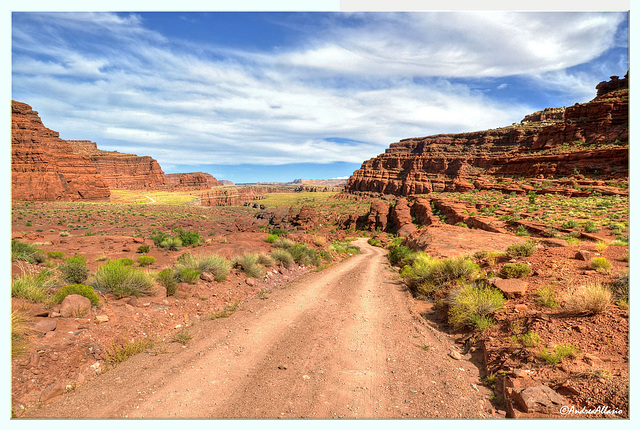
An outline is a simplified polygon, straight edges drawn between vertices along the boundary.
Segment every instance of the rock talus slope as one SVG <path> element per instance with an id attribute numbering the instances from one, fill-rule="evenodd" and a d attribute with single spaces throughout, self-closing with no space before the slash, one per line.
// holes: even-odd
<path id="1" fill-rule="evenodd" d="M 45 127 L 36 111 L 24 103 L 12 101 L 12 200 L 59 201 L 108 200 L 111 195 L 107 184 L 90 159 L 83 155 L 75 153 L 68 142 L 59 138 L 59 133 Z"/>

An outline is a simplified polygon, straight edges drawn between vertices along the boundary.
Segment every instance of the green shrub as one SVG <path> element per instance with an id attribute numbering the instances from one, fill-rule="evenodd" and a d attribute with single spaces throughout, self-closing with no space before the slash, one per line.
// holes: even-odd
<path id="1" fill-rule="evenodd" d="M 181 281 L 193 284 L 195 284 L 199 278 L 200 274 L 202 273 L 200 270 L 194 269 L 187 267 L 185 267 L 179 270 L 179 276 Z"/>
<path id="2" fill-rule="evenodd" d="M 604 312 L 611 303 L 613 296 L 612 291 L 603 284 L 597 282 L 585 285 L 569 290 L 565 298 L 567 311 L 572 314 L 587 314 L 592 315 Z"/>
<path id="3" fill-rule="evenodd" d="M 598 272 L 602 273 L 606 273 L 611 269 L 612 265 L 606 258 L 602 257 L 595 257 L 591 259 L 590 266 Z"/>
<path id="4" fill-rule="evenodd" d="M 176 237 L 177 238 L 169 238 L 162 241 L 159 246 L 164 249 L 172 251 L 175 251 L 180 250 L 183 244 L 181 239 Z"/>
<path id="5" fill-rule="evenodd" d="M 477 274 L 479 267 L 469 259 L 464 257 L 441 259 L 432 258 L 427 253 L 415 253 L 411 264 L 405 265 L 400 274 L 405 280 L 409 288 L 413 291 L 427 296 L 431 296 L 435 292 L 442 286 L 454 280 L 459 279 L 469 280 Z"/>
<path id="6" fill-rule="evenodd" d="M 534 348 L 538 346 L 542 340 L 540 336 L 535 332 L 531 331 L 517 337 L 518 341 L 524 346 L 528 348 Z"/>
<path id="7" fill-rule="evenodd" d="M 316 251 L 310 248 L 303 244 L 296 244 L 289 248 L 288 251 L 292 257 L 295 262 L 302 265 L 313 265 L 317 267 L 321 265 L 320 257 Z"/>
<path id="8" fill-rule="evenodd" d="M 556 346 L 551 350 L 545 347 L 539 354 L 538 357 L 550 364 L 556 365 L 566 358 L 575 358 L 579 352 L 578 347 L 570 344 L 561 344 Z"/>
<path id="9" fill-rule="evenodd" d="M 556 308 L 558 305 L 558 301 L 557 297 L 556 288 L 554 285 L 544 285 L 538 289 L 536 294 L 537 296 L 536 303 L 540 305 L 552 308 Z"/>
<path id="10" fill-rule="evenodd" d="M 276 248 L 285 249 L 290 249 L 293 245 L 294 247 L 294 242 L 286 238 L 279 238 L 273 242 L 273 246 Z"/>
<path id="11" fill-rule="evenodd" d="M 133 266 L 135 262 L 134 261 L 133 259 L 127 258 L 123 258 L 115 260 L 125 265 L 129 266 Z"/>
<path id="12" fill-rule="evenodd" d="M 416 253 L 406 246 L 398 245 L 391 248 L 389 252 L 388 257 L 390 263 L 395 266 L 402 267 L 406 265 L 411 263 L 411 260 Z"/>
<path id="13" fill-rule="evenodd" d="M 570 221 L 563 222 L 561 225 L 562 228 L 565 229 L 577 228 L 578 227 L 578 223 L 574 220 L 568 220 Z"/>
<path id="14" fill-rule="evenodd" d="M 175 266 L 178 271 L 184 268 L 189 268 L 203 272 L 207 272 L 212 274 L 217 282 L 223 282 L 227 277 L 231 268 L 231 263 L 223 257 L 215 254 L 203 255 L 196 257 L 193 256 L 189 253 L 184 253 L 177 260 Z"/>
<path id="15" fill-rule="evenodd" d="M 139 256 L 137 260 L 140 266 L 147 266 L 152 264 L 155 263 L 156 259 L 155 257 L 151 256 Z"/>
<path id="16" fill-rule="evenodd" d="M 261 277 L 263 274 L 263 267 L 258 264 L 259 256 L 255 253 L 245 253 L 238 259 L 238 263 L 241 267 L 244 272 L 250 277 Z"/>
<path id="17" fill-rule="evenodd" d="M 289 234 L 288 233 L 288 231 L 278 228 L 274 228 L 269 231 L 270 234 L 281 236 Z"/>
<path id="18" fill-rule="evenodd" d="M 35 303 L 41 303 L 47 301 L 47 293 L 46 288 L 52 285 L 54 281 L 53 272 L 48 269 L 44 269 L 38 274 L 25 274 L 12 281 L 11 292 L 11 297 L 22 298 Z"/>
<path id="19" fill-rule="evenodd" d="M 335 252 L 339 254 L 360 254 L 361 252 L 360 248 L 352 244 L 348 241 L 342 241 L 336 240 L 329 246 L 329 250 Z"/>
<path id="20" fill-rule="evenodd" d="M 506 253 L 511 258 L 525 257 L 533 255 L 536 249 L 536 240 L 527 240 L 526 242 L 513 244 L 508 247 Z"/>
<path id="21" fill-rule="evenodd" d="M 38 248 L 33 245 L 29 244 L 16 240 L 11 240 L 11 261 L 25 261 L 31 263 L 42 263 L 46 261 L 46 254 L 42 250 Z"/>
<path id="22" fill-rule="evenodd" d="M 258 255 L 258 264 L 262 265 L 265 267 L 271 267 L 275 265 L 275 261 L 271 256 L 267 254 L 262 253 Z"/>
<path id="23" fill-rule="evenodd" d="M 585 223 L 583 228 L 584 230 L 584 232 L 590 233 L 594 233 L 598 231 L 598 229 L 593 221 L 590 220 Z"/>
<path id="24" fill-rule="evenodd" d="M 503 267 L 500 274 L 506 278 L 521 278 L 529 276 L 531 269 L 529 265 L 522 263 L 506 263 Z"/>
<path id="25" fill-rule="evenodd" d="M 157 279 L 159 284 L 165 287 L 168 296 L 175 294 L 177 288 L 178 278 L 175 271 L 168 268 L 161 271 L 157 274 Z"/>
<path id="26" fill-rule="evenodd" d="M 524 225 L 519 225 L 515 231 L 515 234 L 518 236 L 530 236 L 530 234 Z"/>
<path id="27" fill-rule="evenodd" d="M 197 231 L 185 231 L 181 228 L 177 228 L 173 231 L 178 234 L 178 238 L 182 241 L 180 246 L 194 246 L 199 245 L 202 241 L 202 239 Z"/>
<path id="28" fill-rule="evenodd" d="M 52 296 L 51 301 L 54 303 L 61 303 L 66 296 L 73 294 L 77 294 L 90 299 L 92 306 L 97 306 L 100 302 L 99 296 L 94 291 L 93 287 L 87 285 L 81 284 L 72 284 L 70 285 L 64 286 L 61 288 Z"/>
<path id="29" fill-rule="evenodd" d="M 151 239 L 153 240 L 154 244 L 156 247 L 160 247 L 162 243 L 163 242 L 171 238 L 167 233 L 163 232 L 158 232 L 158 233 L 152 236 Z"/>
<path id="30" fill-rule="evenodd" d="M 32 322 L 24 312 L 16 310 L 12 310 L 11 315 L 11 357 L 23 354 L 29 344 L 28 337 L 31 333 L 30 327 Z"/>
<path id="31" fill-rule="evenodd" d="M 59 251 L 49 251 L 51 252 L 47 252 L 47 256 L 52 259 L 63 259 L 65 258 L 65 254 L 63 252 Z"/>
<path id="32" fill-rule="evenodd" d="M 280 236 L 273 234 L 269 234 L 267 237 L 266 241 L 269 243 L 273 243 L 280 238 L 278 237 Z"/>
<path id="33" fill-rule="evenodd" d="M 276 248 L 271 251 L 271 256 L 273 257 L 277 264 L 286 268 L 290 268 L 294 263 L 293 257 L 291 255 L 287 250 L 283 249 Z"/>
<path id="34" fill-rule="evenodd" d="M 132 266 L 124 264 L 119 260 L 114 260 L 104 264 L 97 269 L 93 283 L 94 288 L 103 291 L 111 292 L 117 298 L 132 296 L 150 295 L 153 291 L 154 282 L 152 277 L 147 273 L 134 268 Z"/>
<path id="35" fill-rule="evenodd" d="M 373 246 L 380 247 L 382 247 L 382 244 L 380 240 L 376 238 L 369 238 L 368 241 L 369 244 Z"/>
<path id="36" fill-rule="evenodd" d="M 86 259 L 82 256 L 77 255 L 68 258 L 65 262 L 58 267 L 61 273 L 62 280 L 72 284 L 83 284 L 87 280 L 89 273 L 86 263 Z"/>
<path id="37" fill-rule="evenodd" d="M 137 250 L 137 253 L 139 253 L 143 254 L 149 252 L 150 248 L 150 245 L 140 245 Z"/>
<path id="38" fill-rule="evenodd" d="M 491 325 L 490 315 L 497 310 L 502 309 L 504 302 L 504 298 L 501 292 L 490 287 L 477 287 L 471 284 L 464 284 L 450 292 L 447 298 L 447 302 L 449 306 L 449 323 L 458 328 L 466 326 L 471 326 L 483 330 Z"/>

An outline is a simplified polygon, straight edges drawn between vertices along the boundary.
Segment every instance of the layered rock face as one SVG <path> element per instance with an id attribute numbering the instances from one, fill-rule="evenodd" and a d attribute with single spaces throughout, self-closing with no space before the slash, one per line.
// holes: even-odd
<path id="1" fill-rule="evenodd" d="M 484 131 L 405 139 L 391 144 L 385 153 L 367 161 L 349 178 L 346 189 L 352 192 L 371 192 L 399 195 L 422 194 L 438 192 L 468 191 L 488 183 L 486 177 L 558 178 L 571 176 L 577 173 L 600 180 L 628 177 L 628 89 L 617 89 L 600 95 L 590 102 L 565 108 L 549 108 L 527 116 L 520 124 Z"/>
<path id="2" fill-rule="evenodd" d="M 165 175 L 157 161 L 149 156 L 138 156 L 134 154 L 128 154 L 115 151 L 107 151 L 99 150 L 96 143 L 84 140 L 70 140 L 69 143 L 75 153 L 83 155 L 89 158 L 94 164 L 99 173 L 101 174 L 110 189 L 127 189 L 131 190 L 142 189 L 156 189 L 165 185 Z"/>
<path id="3" fill-rule="evenodd" d="M 186 173 L 165 174 L 165 184 L 169 187 L 178 190 L 206 190 L 214 187 L 223 186 L 223 184 L 210 174 L 201 172 L 192 172 Z"/>
<path id="4" fill-rule="evenodd" d="M 110 194 L 109 187 L 92 162 L 88 157 L 74 152 L 68 142 L 59 138 L 60 134 L 45 127 L 36 111 L 24 103 L 12 101 L 12 200 L 61 201 L 109 200 Z"/>
<path id="5" fill-rule="evenodd" d="M 284 187 L 256 185 L 257 186 L 227 187 L 215 188 L 196 194 L 200 200 L 200 205 L 205 206 L 241 206 L 248 202 L 262 199 L 267 194 L 271 193 L 290 192 L 294 192 L 294 188 L 288 188 Z"/>

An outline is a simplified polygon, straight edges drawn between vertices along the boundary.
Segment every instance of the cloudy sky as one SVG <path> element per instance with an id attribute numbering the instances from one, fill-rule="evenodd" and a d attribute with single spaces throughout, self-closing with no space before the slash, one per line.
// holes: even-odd
<path id="1" fill-rule="evenodd" d="M 628 13 L 623 13 L 491 12 L 344 13 L 263 12 L 161 13 L 12 13 L 12 99 L 28 103 L 41 114 L 45 126 L 58 131 L 63 139 L 88 139 L 98 143 L 99 148 L 155 157 L 165 172 L 203 171 L 234 182 L 290 181 L 296 178 L 332 178 L 349 176 L 365 160 L 383 152 L 391 142 L 410 137 L 488 129 L 519 122 L 526 114 L 551 106 L 564 106 L 593 99 L 596 84 L 612 75 L 624 75 L 628 69 Z"/>

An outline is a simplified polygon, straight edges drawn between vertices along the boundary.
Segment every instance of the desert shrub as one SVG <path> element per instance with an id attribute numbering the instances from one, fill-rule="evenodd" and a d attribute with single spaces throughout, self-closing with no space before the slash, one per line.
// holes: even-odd
<path id="1" fill-rule="evenodd" d="M 538 357 L 550 364 L 556 365 L 566 358 L 575 358 L 579 352 L 578 347 L 570 344 L 561 344 L 556 346 L 550 350 L 546 347 L 542 349 L 538 355 Z"/>
<path id="2" fill-rule="evenodd" d="M 531 269 L 529 265 L 522 263 L 507 263 L 502 267 L 501 271 L 501 275 L 507 278 L 521 278 L 529 276 Z"/>
<path id="3" fill-rule="evenodd" d="M 60 303 L 69 295 L 73 294 L 77 294 L 90 299 L 92 305 L 97 306 L 100 302 L 99 296 L 96 293 L 93 287 L 87 285 L 81 284 L 70 284 L 72 285 L 63 286 L 52 296 L 51 301 L 54 303 Z"/>
<path id="4" fill-rule="evenodd" d="M 149 252 L 150 248 L 150 245 L 140 245 L 137 250 L 137 253 L 139 253 L 143 254 Z"/>
<path id="5" fill-rule="evenodd" d="M 48 258 L 55 259 L 63 259 L 65 258 L 65 254 L 63 252 L 59 251 L 48 251 L 47 254 Z"/>
<path id="6" fill-rule="evenodd" d="M 294 263 L 293 257 L 291 255 L 288 251 L 284 249 L 280 249 L 276 248 L 271 251 L 271 255 L 278 265 L 282 266 L 286 268 L 290 268 Z"/>
<path id="7" fill-rule="evenodd" d="M 596 243 L 595 247 L 598 253 L 601 253 L 607 249 L 609 245 L 608 243 L 602 240 L 598 240 Z"/>
<path id="8" fill-rule="evenodd" d="M 46 288 L 53 285 L 54 279 L 54 275 L 52 271 L 48 269 L 44 269 L 38 274 L 32 273 L 23 275 L 12 281 L 11 292 L 11 297 L 22 298 L 35 303 L 41 303 L 47 301 L 47 293 Z"/>
<path id="9" fill-rule="evenodd" d="M 169 268 L 160 271 L 157 275 L 157 279 L 159 284 L 165 288 L 168 296 L 175 294 L 177 288 L 177 284 L 179 279 L 175 271 Z"/>
<path id="10" fill-rule="evenodd" d="M 611 268 L 611 262 L 609 262 L 606 258 L 602 257 L 595 257 L 591 259 L 590 266 L 598 272 L 603 273 L 607 273 Z"/>
<path id="11" fill-rule="evenodd" d="M 402 267 L 410 263 L 415 253 L 411 249 L 406 246 L 398 245 L 391 248 L 389 252 L 388 257 L 390 263 L 395 266 Z"/>
<path id="12" fill-rule="evenodd" d="M 63 231 L 59 233 L 59 236 L 62 237 L 68 237 L 72 235 L 70 233 L 66 231 Z"/>
<path id="13" fill-rule="evenodd" d="M 578 223 L 574 220 L 568 220 L 570 221 L 563 222 L 561 225 L 562 228 L 565 229 L 577 228 L 578 227 Z"/>
<path id="14" fill-rule="evenodd" d="M 133 266 L 134 264 L 135 263 L 133 259 L 127 258 L 123 258 L 115 260 L 119 262 L 122 264 L 129 266 Z"/>
<path id="15" fill-rule="evenodd" d="M 583 227 L 584 232 L 590 233 L 594 233 L 598 231 L 598 229 L 593 221 L 590 220 L 585 223 Z"/>
<path id="16" fill-rule="evenodd" d="M 279 236 L 275 234 L 268 234 L 266 241 L 269 243 L 273 243 L 280 238 L 279 237 Z"/>
<path id="17" fill-rule="evenodd" d="M 153 347 L 153 341 L 148 339 L 140 339 L 136 341 L 131 340 L 120 346 L 113 344 L 111 350 L 107 350 L 105 359 L 107 368 L 111 367 L 117 363 L 125 361 L 132 356 L 142 352 L 147 349 Z"/>
<path id="18" fill-rule="evenodd" d="M 238 263 L 243 271 L 250 277 L 261 277 L 263 274 L 263 267 L 258 264 L 259 257 L 257 253 L 245 253 L 238 259 Z"/>
<path id="19" fill-rule="evenodd" d="M 623 275 L 619 275 L 611 285 L 611 290 L 617 297 L 622 298 L 628 297 L 629 293 L 629 273 Z"/>
<path id="20" fill-rule="evenodd" d="M 521 225 L 519 225 L 515 231 L 515 234 L 518 236 L 530 236 L 530 234 L 525 226 Z"/>
<path id="21" fill-rule="evenodd" d="M 464 284 L 450 292 L 447 298 L 447 302 L 449 306 L 449 323 L 458 328 L 466 326 L 471 326 L 483 330 L 491 325 L 490 315 L 497 310 L 502 308 L 504 303 L 504 298 L 501 292 L 488 286 L 478 287 L 471 284 Z"/>
<path id="22" fill-rule="evenodd" d="M 184 253 L 177 259 L 175 267 L 179 270 L 186 268 L 197 270 L 201 272 L 207 272 L 212 274 L 217 282 L 223 282 L 227 277 L 231 268 L 231 263 L 225 258 L 216 254 L 203 255 L 195 257 L 188 253 Z"/>
<path id="23" fill-rule="evenodd" d="M 162 241 L 159 246 L 164 249 L 172 251 L 175 251 L 180 250 L 183 244 L 181 239 L 176 237 L 177 238 L 168 238 Z"/>
<path id="24" fill-rule="evenodd" d="M 537 296 L 536 303 L 540 305 L 552 308 L 556 308 L 558 305 L 558 300 L 556 291 L 556 287 L 553 285 L 544 285 L 538 289 L 536 294 Z"/>
<path id="25" fill-rule="evenodd" d="M 11 261 L 25 261 L 31 263 L 42 263 L 46 261 L 46 254 L 42 250 L 38 248 L 33 245 L 29 244 L 16 240 L 11 240 Z"/>
<path id="26" fill-rule="evenodd" d="M 202 273 L 200 270 L 194 269 L 188 267 L 184 267 L 178 271 L 179 275 L 181 281 L 193 284 L 195 284 L 199 278 L 200 274 Z"/>
<path id="27" fill-rule="evenodd" d="M 155 263 L 156 259 L 155 257 L 151 256 L 139 256 L 137 260 L 140 266 L 147 266 L 152 264 Z"/>
<path id="28" fill-rule="evenodd" d="M 171 238 L 167 233 L 163 232 L 158 232 L 158 233 L 152 236 L 151 239 L 156 247 L 160 247 L 162 243 L 166 240 Z"/>
<path id="29" fill-rule="evenodd" d="M 369 244 L 373 246 L 380 247 L 382 247 L 382 244 L 380 240 L 376 238 L 369 238 L 368 241 Z"/>
<path id="30" fill-rule="evenodd" d="M 176 228 L 173 232 L 177 233 L 182 245 L 187 246 L 194 246 L 199 245 L 202 241 L 202 239 L 197 231 L 186 231 L 181 228 Z"/>
<path id="31" fill-rule="evenodd" d="M 258 264 L 260 264 L 264 266 L 265 267 L 271 267 L 275 265 L 275 261 L 271 256 L 267 254 L 262 253 L 258 255 Z"/>
<path id="32" fill-rule="evenodd" d="M 612 291 L 603 284 L 598 282 L 588 284 L 569 290 L 565 298 L 567 311 L 572 314 L 585 314 L 592 315 L 604 312 L 611 302 L 613 295 Z"/>
<path id="33" fill-rule="evenodd" d="M 536 247 L 536 240 L 527 240 L 526 242 L 513 244 L 508 247 L 506 252 L 508 256 L 512 258 L 525 257 L 533 255 L 535 251 Z"/>
<path id="34" fill-rule="evenodd" d="M 58 267 L 61 273 L 62 280 L 72 284 L 82 284 L 87 280 L 89 273 L 86 263 L 86 259 L 82 256 L 77 255 L 68 258 L 65 262 Z"/>
<path id="35" fill-rule="evenodd" d="M 269 233 L 274 235 L 283 236 L 288 234 L 288 231 L 278 228 L 274 228 L 270 230 Z"/>
<path id="36" fill-rule="evenodd" d="M 469 259 L 464 257 L 441 259 L 436 259 L 431 257 L 425 253 L 416 253 L 411 264 L 405 265 L 400 274 L 404 279 L 410 289 L 417 292 L 428 296 L 435 292 L 442 285 L 457 279 L 462 279 L 469 280 L 479 271 L 479 267 Z"/>
<path id="37" fill-rule="evenodd" d="M 517 336 L 517 340 L 524 346 L 528 348 L 534 348 L 538 346 L 542 340 L 540 336 L 535 332 L 531 331 L 524 334 Z"/>
<path id="38" fill-rule="evenodd" d="M 119 260 L 113 260 L 104 264 L 97 269 L 92 285 L 96 289 L 103 291 L 111 292 L 117 298 L 132 296 L 150 295 L 153 290 L 154 279 L 147 273 L 134 268 L 132 266 L 124 264 Z"/>
<path id="39" fill-rule="evenodd" d="M 568 245 L 571 246 L 578 246 L 580 245 L 580 241 L 578 238 L 572 237 L 566 237 L 565 239 Z"/>
<path id="40" fill-rule="evenodd" d="M 348 241 L 342 241 L 336 240 L 329 246 L 329 250 L 335 252 L 339 254 L 357 254 L 361 253 L 360 248 L 352 244 Z"/>
<path id="41" fill-rule="evenodd" d="M 285 249 L 290 249 L 294 244 L 294 242 L 289 239 L 285 238 L 279 238 L 273 242 L 273 246 L 276 248 Z"/>
<path id="42" fill-rule="evenodd" d="M 289 248 L 288 251 L 292 257 L 295 262 L 302 265 L 313 265 L 317 267 L 321 265 L 319 254 L 315 250 L 310 248 L 303 244 L 296 244 Z"/>
<path id="43" fill-rule="evenodd" d="M 11 356 L 18 356 L 25 352 L 28 345 L 28 337 L 31 333 L 30 327 L 32 322 L 24 312 L 17 310 L 12 310 L 11 315 Z"/>

